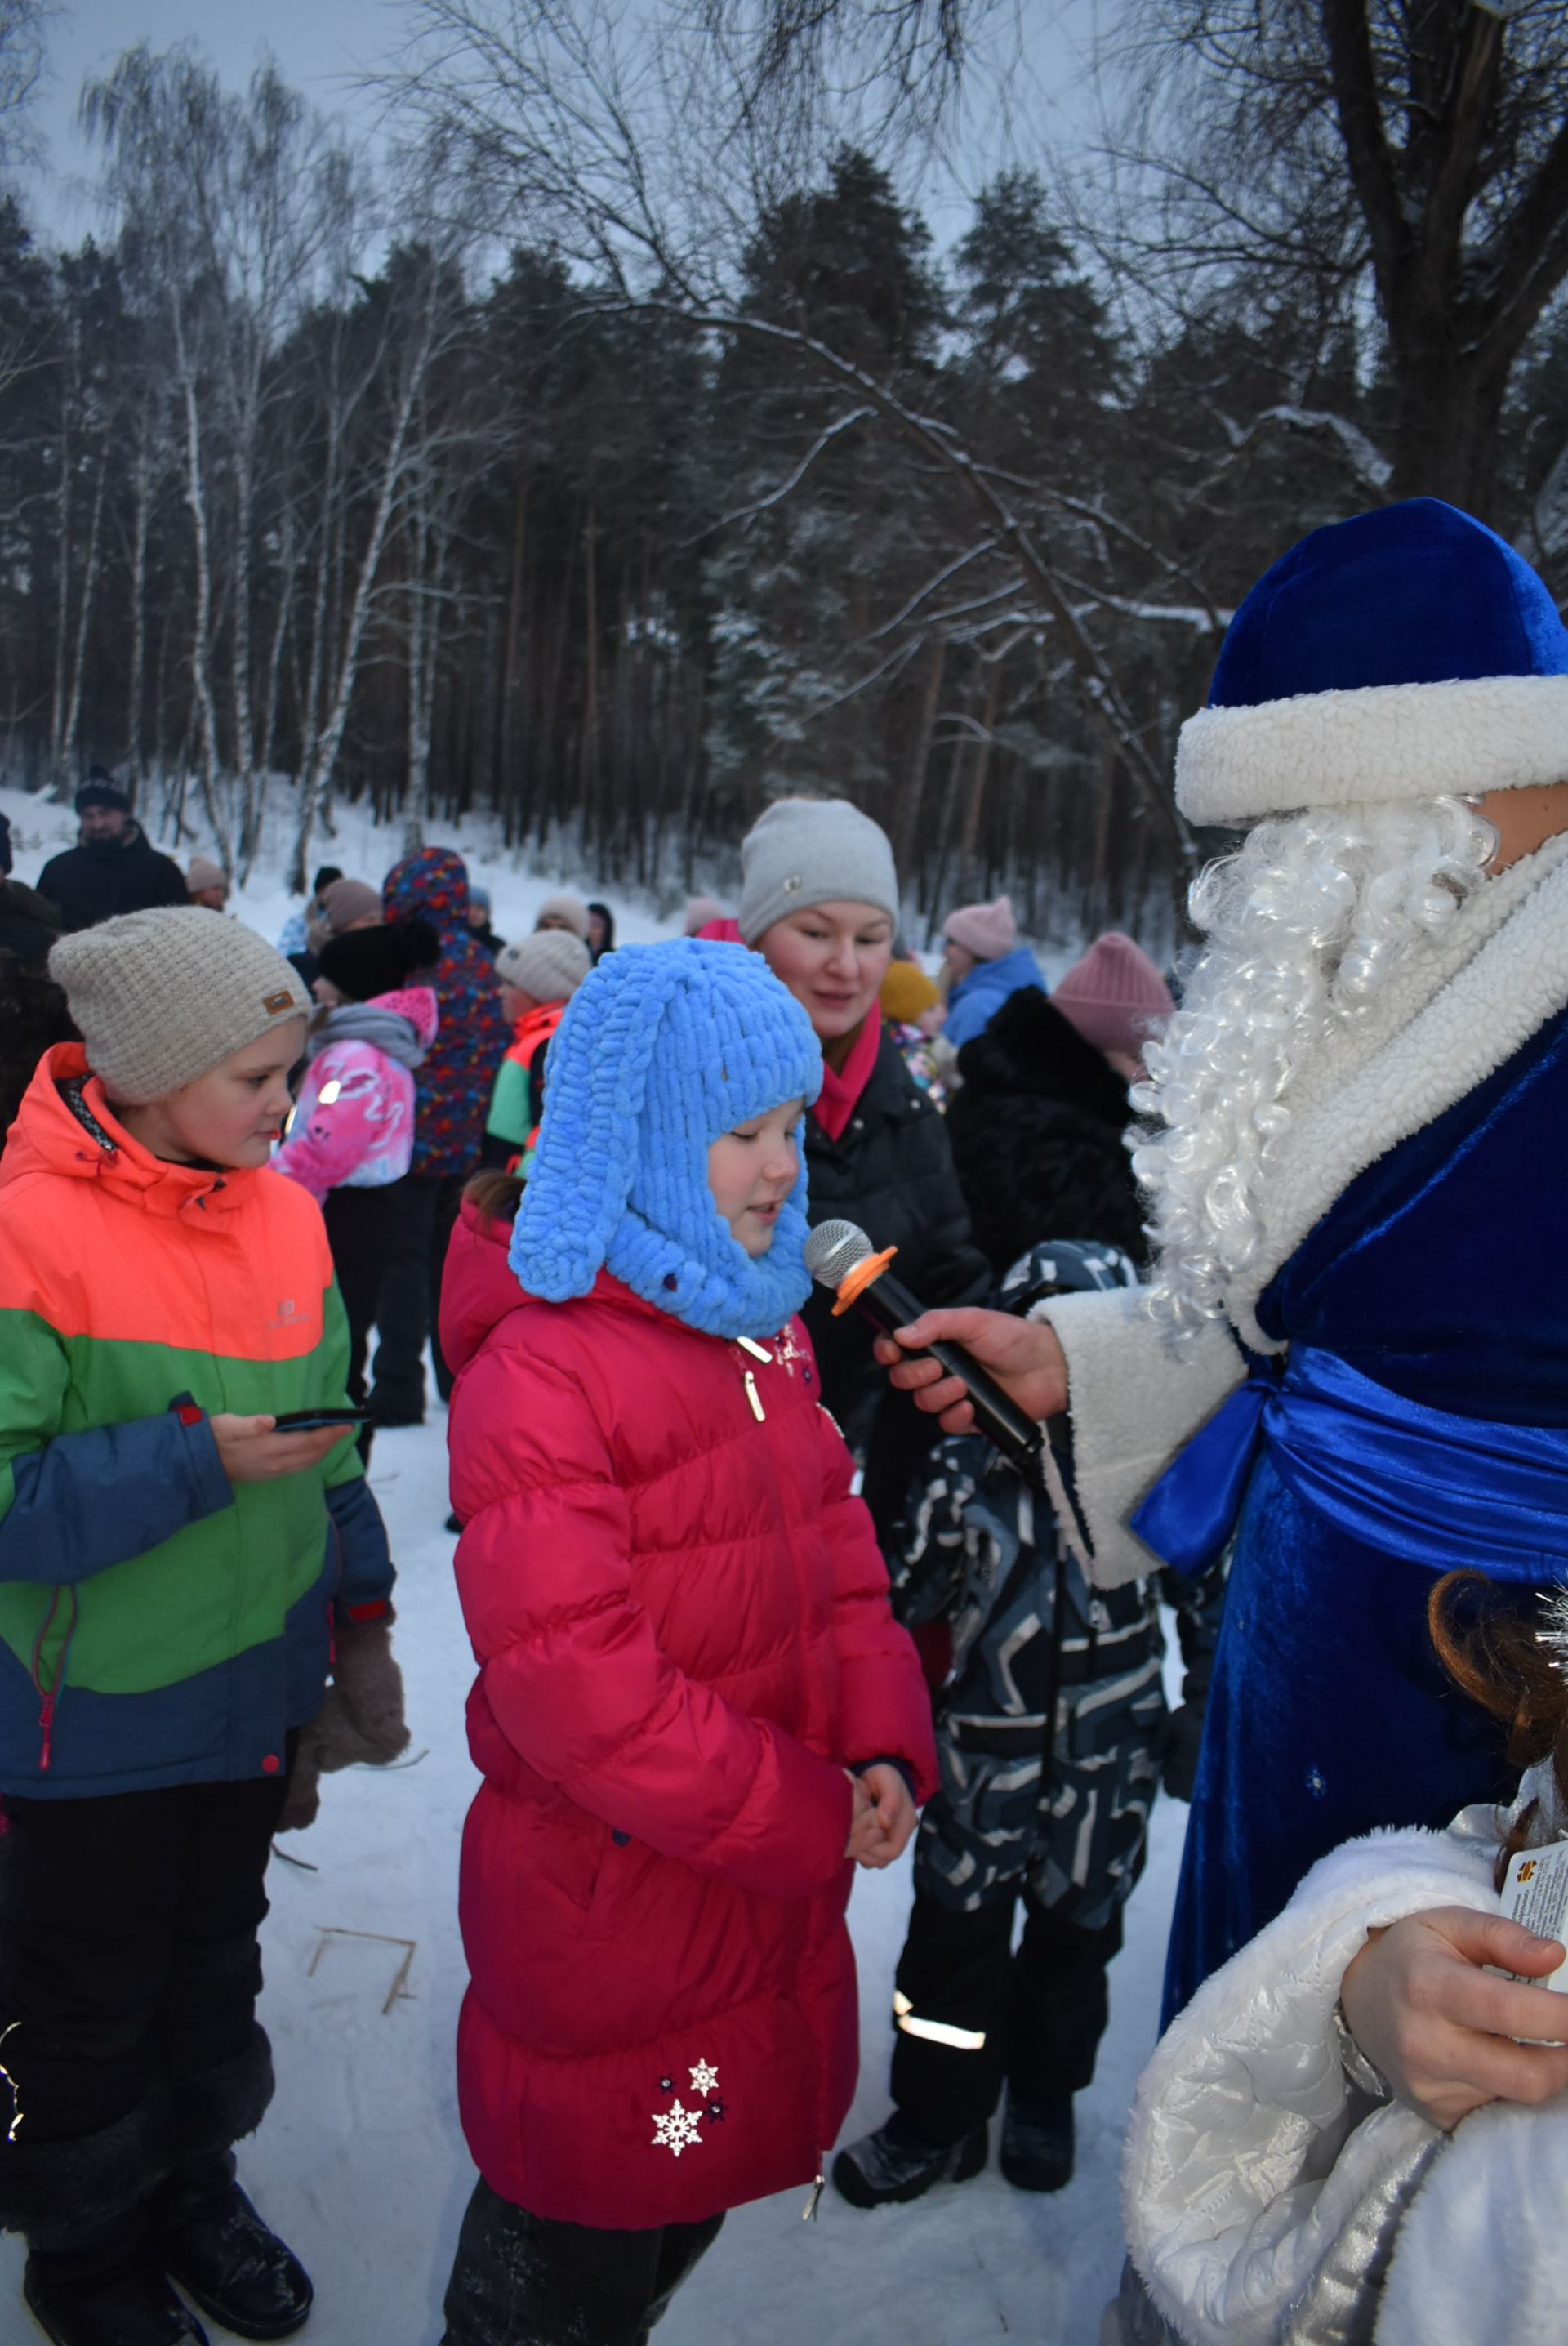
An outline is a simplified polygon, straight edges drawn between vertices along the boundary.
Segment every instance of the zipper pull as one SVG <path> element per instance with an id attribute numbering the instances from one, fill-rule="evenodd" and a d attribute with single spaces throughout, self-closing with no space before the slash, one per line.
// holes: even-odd
<path id="1" fill-rule="evenodd" d="M 744 1373 L 744 1385 L 748 1400 L 755 1419 L 759 1423 L 765 1422 L 766 1413 L 752 1371 L 748 1368 Z"/>
<path id="2" fill-rule="evenodd" d="M 51 1765 L 52 1732 L 57 1689 L 52 1689 L 44 1698 L 39 1721 L 42 1736 L 40 1760 L 40 1772 L 48 1773 Z"/>
<path id="3" fill-rule="evenodd" d="M 820 2164 L 820 2154 L 819 2154 L 819 2165 L 809 2199 L 803 2212 L 802 2221 L 809 2223 L 816 2220 L 820 2201 L 825 2187 L 826 2178 Z"/>

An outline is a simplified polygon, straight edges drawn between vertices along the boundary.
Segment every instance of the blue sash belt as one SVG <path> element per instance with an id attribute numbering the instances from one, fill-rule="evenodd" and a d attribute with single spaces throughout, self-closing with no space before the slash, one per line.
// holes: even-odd
<path id="1" fill-rule="evenodd" d="M 1568 1576 L 1568 1429 L 1529 1427 L 1449 1414 L 1410 1401 L 1359 1372 L 1329 1350 L 1296 1346 L 1283 1372 L 1262 1363 L 1185 1447 L 1129 1521 L 1139 1537 L 1179 1573 L 1194 1576 L 1217 1558 L 1235 1528 L 1255 1461 L 1263 1444 L 1280 1480 L 1311 1510 L 1353 1539 L 1373 1549 L 1434 1572 L 1471 1566 L 1500 1580 L 1533 1584 Z"/>

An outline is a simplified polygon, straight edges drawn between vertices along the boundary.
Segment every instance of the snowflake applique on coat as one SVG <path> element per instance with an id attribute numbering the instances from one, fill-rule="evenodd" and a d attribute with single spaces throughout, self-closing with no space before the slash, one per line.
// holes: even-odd
<path id="1" fill-rule="evenodd" d="M 657 2130 L 650 2146 L 668 2147 L 677 2160 L 685 2147 L 701 2142 L 699 2112 L 687 2110 L 677 2099 L 667 2113 L 650 2113 Z"/>
<path id="2" fill-rule="evenodd" d="M 718 2072 L 705 2060 L 700 2060 L 689 2072 L 693 2090 L 701 2096 L 708 2096 L 718 2085 Z"/>

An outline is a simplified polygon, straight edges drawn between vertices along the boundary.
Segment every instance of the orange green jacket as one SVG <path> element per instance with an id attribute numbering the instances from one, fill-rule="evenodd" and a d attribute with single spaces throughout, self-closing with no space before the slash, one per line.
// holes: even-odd
<path id="1" fill-rule="evenodd" d="M 539 1006 L 514 1023 L 514 1038 L 498 1069 L 485 1130 L 488 1137 L 508 1142 L 525 1153 L 532 1150 L 543 1104 L 543 1055 L 561 1022 L 567 1005 L 564 1000 Z"/>
<path id="2" fill-rule="evenodd" d="M 371 1620 L 385 1614 L 392 1576 L 383 1526 L 350 1438 L 315 1472 L 234 1486 L 224 1474 L 209 1413 L 270 1413 L 343 1402 L 349 1341 L 320 1208 L 300 1188 L 274 1172 L 201 1169 L 156 1159 L 117 1123 L 78 1045 L 59 1045 L 41 1061 L 0 1161 L 0 1790 L 39 1797 L 94 1794 L 279 1773 L 287 1736 L 321 1706 L 335 1616 Z"/>

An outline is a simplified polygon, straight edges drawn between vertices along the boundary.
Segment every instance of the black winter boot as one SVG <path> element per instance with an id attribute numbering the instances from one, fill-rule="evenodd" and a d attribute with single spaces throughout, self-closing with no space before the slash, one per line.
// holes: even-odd
<path id="1" fill-rule="evenodd" d="M 267 2227 L 236 2180 L 232 2144 L 257 2128 L 272 2097 L 274 2084 L 269 2041 L 263 2029 L 254 2025 L 246 2049 L 223 2064 L 170 2078 L 174 2114 L 181 2147 L 177 2163 L 154 2207 L 155 2246 L 167 2273 L 213 2319 L 242 2339 L 272 2340 L 290 2336 L 308 2320 L 312 2300 L 311 2283 L 296 2257 Z"/>
<path id="2" fill-rule="evenodd" d="M 1075 2133 L 1072 2096 L 1033 2106 L 1009 2092 L 999 2162 L 1004 2178 L 1017 2188 L 1041 2193 L 1058 2192 L 1071 2180 L 1074 2169 Z"/>
<path id="3" fill-rule="evenodd" d="M 25 2234 L 29 2253 L 24 2282 L 25 2299 L 45 2335 L 57 2346 L 203 2346 L 206 2335 L 172 2290 L 148 2250 L 149 2201 L 172 2163 L 173 2133 L 167 2097 L 157 2090 L 123 2118 L 90 2136 L 34 2143 L 24 2121 L 15 2138 L 0 2144 L 0 2227 Z"/>
<path id="4" fill-rule="evenodd" d="M 962 2182 L 983 2170 L 988 2157 L 988 2131 L 983 2123 L 952 2145 L 932 2146 L 910 2135 L 897 2111 L 883 2127 L 838 2153 L 830 2171 L 835 2188 L 850 2205 L 864 2208 L 911 2201 L 943 2181 Z"/>
<path id="5" fill-rule="evenodd" d="M 277 2341 L 295 2333 L 308 2319 L 314 2292 L 300 2260 L 265 2224 L 237 2181 L 232 2152 L 219 2152 L 184 2161 L 160 2196 L 156 2211 L 156 2246 L 167 2273 L 214 2320 L 242 2339 Z"/>
<path id="6" fill-rule="evenodd" d="M 24 2299 L 46 2337 L 56 2346 L 207 2346 L 207 2333 L 175 2292 L 164 2274 L 143 2261 L 114 2277 L 95 2280 L 72 2272 L 73 2259 L 36 2254 L 28 2258 L 24 2281 Z"/>

